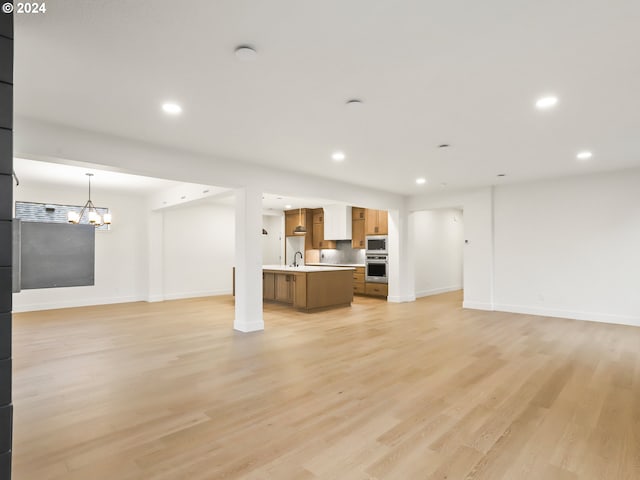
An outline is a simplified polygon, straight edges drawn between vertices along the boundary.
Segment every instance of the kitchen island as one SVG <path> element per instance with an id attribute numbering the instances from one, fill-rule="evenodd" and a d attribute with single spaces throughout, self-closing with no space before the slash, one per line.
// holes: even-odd
<path id="1" fill-rule="evenodd" d="M 289 304 L 298 309 L 308 312 L 337 307 L 350 306 L 353 299 L 353 292 L 352 283 L 353 269 L 337 267 L 304 266 L 294 267 L 275 265 L 264 265 L 263 270 L 263 300 Z"/>
<path id="2" fill-rule="evenodd" d="M 307 312 L 319 311 L 331 308 L 350 306 L 353 299 L 353 268 L 322 266 L 304 266 L 296 267 L 277 265 L 263 265 L 263 300 L 282 303 L 290 305 L 297 309 Z"/>

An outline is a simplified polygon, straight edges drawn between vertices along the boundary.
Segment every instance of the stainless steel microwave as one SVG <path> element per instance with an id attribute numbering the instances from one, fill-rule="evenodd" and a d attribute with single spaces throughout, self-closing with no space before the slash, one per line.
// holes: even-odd
<path id="1" fill-rule="evenodd" d="M 388 235 L 375 235 L 373 236 L 366 236 L 366 254 L 388 254 Z"/>

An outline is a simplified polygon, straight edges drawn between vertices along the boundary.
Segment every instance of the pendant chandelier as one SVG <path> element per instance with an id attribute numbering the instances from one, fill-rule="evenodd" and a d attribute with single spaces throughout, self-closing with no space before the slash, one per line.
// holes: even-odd
<path id="1" fill-rule="evenodd" d="M 89 195 L 87 201 L 80 212 L 72 211 L 68 211 L 68 222 L 74 224 L 79 224 L 85 213 L 87 211 L 88 223 L 97 227 L 104 225 L 110 225 L 112 221 L 111 213 L 105 213 L 102 217 L 98 212 L 91 199 L 91 177 L 95 175 L 91 173 L 85 173 L 89 178 Z"/>

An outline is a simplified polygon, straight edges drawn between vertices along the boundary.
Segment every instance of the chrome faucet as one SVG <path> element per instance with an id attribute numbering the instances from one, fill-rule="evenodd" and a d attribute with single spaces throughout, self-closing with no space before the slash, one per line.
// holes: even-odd
<path id="1" fill-rule="evenodd" d="M 294 267 L 298 267 L 299 266 L 297 262 L 297 258 L 298 254 L 300 255 L 301 259 L 302 260 L 303 260 L 303 256 L 302 252 L 298 251 L 297 251 L 294 256 L 294 261 L 293 265 Z"/>

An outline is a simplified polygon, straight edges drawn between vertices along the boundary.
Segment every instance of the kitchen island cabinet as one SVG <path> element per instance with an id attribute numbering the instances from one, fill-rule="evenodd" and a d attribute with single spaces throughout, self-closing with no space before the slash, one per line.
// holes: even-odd
<path id="1" fill-rule="evenodd" d="M 312 266 L 293 267 L 274 265 L 264 265 L 263 270 L 263 300 L 276 302 L 290 305 L 297 309 L 308 312 L 324 310 L 330 308 L 350 306 L 353 299 L 353 275 L 355 268 Z"/>

